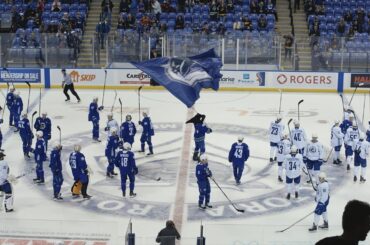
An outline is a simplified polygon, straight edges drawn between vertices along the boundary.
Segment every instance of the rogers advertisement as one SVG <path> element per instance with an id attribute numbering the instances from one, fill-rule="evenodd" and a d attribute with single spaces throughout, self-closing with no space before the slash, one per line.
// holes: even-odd
<path id="1" fill-rule="evenodd" d="M 370 88 L 370 74 L 364 74 L 356 73 L 352 73 L 351 76 L 351 87 L 353 88 L 357 87 L 366 88 Z"/>
<path id="2" fill-rule="evenodd" d="M 322 89 L 336 89 L 338 81 L 338 74 L 336 73 L 299 72 L 266 72 L 266 82 L 269 86 L 279 88 L 293 88 Z"/>

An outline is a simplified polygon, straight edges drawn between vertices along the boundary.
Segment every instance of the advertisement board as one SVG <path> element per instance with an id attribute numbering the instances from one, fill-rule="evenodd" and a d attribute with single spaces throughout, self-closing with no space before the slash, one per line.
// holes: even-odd
<path id="1" fill-rule="evenodd" d="M 265 85 L 265 72 L 253 71 L 234 71 L 224 70 L 220 72 L 223 76 L 220 81 L 220 87 L 264 87 Z"/>
<path id="2" fill-rule="evenodd" d="M 137 69 L 107 69 L 105 74 L 105 69 L 66 69 L 67 74 L 70 74 L 72 80 L 76 86 L 93 86 L 104 85 L 105 77 L 106 75 L 106 86 L 121 86 L 144 85 L 150 83 L 150 78 L 148 75 Z M 51 85 L 60 85 L 63 80 L 63 76 L 60 69 L 51 69 L 50 73 L 51 79 Z"/>
<path id="3" fill-rule="evenodd" d="M 7 69 L 1 69 L 0 72 L 0 82 L 3 83 L 23 83 L 27 82 L 32 83 L 41 83 L 41 69 L 27 69 L 19 68 L 21 69 L 14 68 L 11 68 Z"/>
<path id="4" fill-rule="evenodd" d="M 351 73 L 350 82 L 350 87 L 353 88 L 359 87 L 366 88 L 370 88 L 370 74 L 362 73 Z"/>
<path id="5" fill-rule="evenodd" d="M 337 89 L 338 79 L 338 73 L 332 73 L 310 72 L 266 72 L 266 86 L 277 88 L 283 88 L 306 89 Z"/>

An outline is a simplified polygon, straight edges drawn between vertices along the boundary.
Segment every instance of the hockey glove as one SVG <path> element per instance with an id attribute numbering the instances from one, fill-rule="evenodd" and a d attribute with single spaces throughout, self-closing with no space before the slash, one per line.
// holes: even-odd
<path id="1" fill-rule="evenodd" d="M 3 122 L 3 119 L 0 119 L 0 124 L 4 123 Z"/>
<path id="2" fill-rule="evenodd" d="M 8 181 L 12 184 L 17 184 L 18 180 L 14 175 L 10 174 L 8 178 Z"/>
<path id="3" fill-rule="evenodd" d="M 138 168 L 136 166 L 134 169 L 134 174 L 137 175 L 138 173 Z"/>
<path id="4" fill-rule="evenodd" d="M 207 131 L 207 133 L 212 133 L 213 131 L 210 127 Z"/>
<path id="5" fill-rule="evenodd" d="M 140 125 L 143 123 L 140 121 L 137 123 Z"/>
<path id="6" fill-rule="evenodd" d="M 104 106 L 99 106 L 101 107 L 98 107 L 99 112 L 100 111 L 104 109 Z"/>
<path id="7" fill-rule="evenodd" d="M 109 127 L 105 127 L 104 130 L 105 131 L 109 131 Z"/>

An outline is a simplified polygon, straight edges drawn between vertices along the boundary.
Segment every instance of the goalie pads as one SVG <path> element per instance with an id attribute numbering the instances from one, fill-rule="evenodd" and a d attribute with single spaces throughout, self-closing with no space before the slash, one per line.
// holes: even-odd
<path id="1" fill-rule="evenodd" d="M 80 181 L 76 181 L 78 182 L 75 182 L 71 189 L 72 194 L 76 195 L 80 195 L 81 193 L 82 183 Z"/>

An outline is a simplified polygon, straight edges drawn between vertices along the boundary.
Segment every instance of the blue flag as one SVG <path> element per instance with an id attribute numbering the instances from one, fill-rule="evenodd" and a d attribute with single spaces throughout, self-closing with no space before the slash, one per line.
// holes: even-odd
<path id="1" fill-rule="evenodd" d="M 221 58 L 217 56 L 213 48 L 208 51 L 198 55 L 186 58 L 175 58 L 166 57 L 153 59 L 142 62 L 132 62 L 133 65 L 147 74 L 151 76 L 152 79 L 163 86 L 188 107 L 191 108 L 199 97 L 200 90 L 203 88 L 211 88 L 214 90 L 219 90 L 219 81 L 223 75 L 219 72 L 222 66 Z"/>

